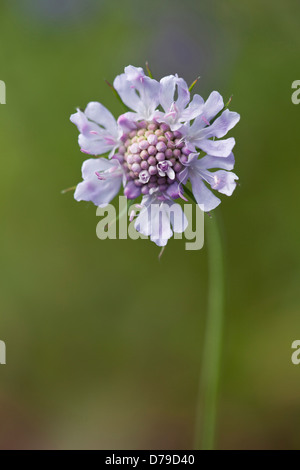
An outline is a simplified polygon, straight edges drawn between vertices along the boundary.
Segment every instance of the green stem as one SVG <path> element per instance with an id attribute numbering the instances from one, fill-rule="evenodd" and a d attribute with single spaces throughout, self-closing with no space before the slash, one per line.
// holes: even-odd
<path id="1" fill-rule="evenodd" d="M 199 388 L 199 396 L 196 425 L 196 438 L 195 447 L 210 450 L 214 448 L 216 427 L 218 393 L 220 372 L 223 321 L 224 301 L 224 281 L 222 243 L 217 224 L 216 215 L 211 219 L 206 220 L 205 226 L 207 235 L 208 253 L 209 282 L 208 301 L 208 308 L 202 365 Z"/>

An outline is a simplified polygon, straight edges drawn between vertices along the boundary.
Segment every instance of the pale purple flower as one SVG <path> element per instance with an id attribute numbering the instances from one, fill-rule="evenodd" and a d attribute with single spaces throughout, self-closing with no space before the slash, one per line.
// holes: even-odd
<path id="1" fill-rule="evenodd" d="M 193 119 L 201 113 L 204 103 L 204 101 L 202 97 L 196 94 L 190 103 L 190 95 L 189 88 L 186 82 L 176 74 L 175 76 L 172 75 L 162 78 L 160 82 L 160 94 L 159 96 L 161 105 L 164 110 L 164 113 L 158 111 L 155 116 L 158 122 L 164 122 L 169 125 L 171 130 L 177 130 L 182 127 L 182 124 Z M 174 98 L 177 90 L 177 100 Z"/>
<path id="2" fill-rule="evenodd" d="M 77 185 L 74 197 L 77 201 L 85 200 L 86 201 L 91 201 L 98 206 L 104 207 L 119 193 L 124 175 L 123 170 L 118 160 L 116 159 L 109 160 L 105 158 L 99 158 L 97 159 L 90 159 L 85 161 L 82 166 L 82 173 L 83 181 Z"/>
<path id="3" fill-rule="evenodd" d="M 120 139 L 122 132 L 118 126 L 116 121 L 112 114 L 101 104 L 97 102 L 90 102 L 83 113 L 80 109 L 77 109 L 77 113 L 71 115 L 70 119 L 77 127 L 80 133 L 78 140 L 82 152 L 93 155 L 100 155 L 109 152 L 110 157 L 114 154 L 121 142 Z"/>
<path id="4" fill-rule="evenodd" d="M 236 141 L 233 137 L 223 140 L 211 140 L 211 138 L 222 138 L 238 123 L 240 116 L 238 113 L 225 110 L 211 125 L 210 122 L 224 107 L 223 97 L 217 92 L 213 91 L 205 103 L 202 107 L 201 112 L 195 119 L 193 123 L 185 125 L 181 130 L 182 134 L 183 134 L 186 147 L 191 151 L 195 151 L 196 148 L 200 149 L 208 154 L 221 157 L 226 157 L 231 153 Z"/>
<path id="5" fill-rule="evenodd" d="M 175 179 L 175 173 L 172 167 L 172 162 L 167 160 L 163 160 L 165 161 L 160 161 L 157 165 L 158 170 L 158 174 L 163 177 L 166 176 L 173 180 Z"/>
<path id="6" fill-rule="evenodd" d="M 84 113 L 79 110 L 71 116 L 71 121 L 78 127 L 80 148 L 85 153 L 98 156 L 109 153 L 108 158 L 95 158 L 87 160 L 83 163 L 82 172 L 83 181 L 78 184 L 74 196 L 76 200 L 92 201 L 96 205 L 105 206 L 117 195 L 123 186 L 125 196 L 129 199 L 135 199 L 142 195 L 141 211 L 136 220 L 136 229 L 160 246 L 164 246 L 174 231 L 180 233 L 186 229 L 187 221 L 175 200 L 183 196 L 185 185 L 191 183 L 193 194 L 201 209 L 207 211 L 214 209 L 222 201 L 211 192 L 217 191 L 228 196 L 234 191 L 238 177 L 231 171 L 234 166 L 234 157 L 232 151 L 235 141 L 233 137 L 222 139 L 239 120 L 239 115 L 224 109 L 224 103 L 220 94 L 213 91 L 206 102 L 197 94 L 191 99 L 189 88 L 184 80 L 176 75 L 172 75 L 162 78 L 160 82 L 146 76 L 142 68 L 128 66 L 123 73 L 114 79 L 114 87 L 125 105 L 131 109 L 116 120 L 104 106 L 95 102 L 89 103 Z"/>
<path id="7" fill-rule="evenodd" d="M 237 175 L 229 170 L 233 169 L 235 161 L 233 153 L 228 156 L 223 158 L 207 155 L 202 158 L 198 159 L 198 154 L 191 154 L 185 164 L 184 162 L 185 168 L 180 175 L 180 180 L 184 183 L 189 179 L 191 182 L 193 194 L 200 208 L 205 212 L 213 210 L 220 204 L 221 200 L 212 193 L 212 191 L 206 186 L 209 185 L 213 189 L 228 196 L 231 196 L 236 186 Z M 222 170 L 212 171 L 207 171 L 214 168 L 219 168 Z"/>
<path id="8" fill-rule="evenodd" d="M 119 123 L 130 128 L 135 128 L 136 121 L 141 120 L 151 121 L 153 119 L 155 111 L 159 103 L 159 94 L 160 86 L 158 82 L 145 75 L 143 69 L 132 66 L 126 66 L 124 73 L 116 77 L 113 84 L 122 100 L 133 112 L 129 112 L 122 116 Z"/>

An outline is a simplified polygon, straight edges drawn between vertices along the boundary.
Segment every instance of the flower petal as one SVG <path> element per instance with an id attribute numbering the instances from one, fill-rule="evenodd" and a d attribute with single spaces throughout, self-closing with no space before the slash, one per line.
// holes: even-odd
<path id="1" fill-rule="evenodd" d="M 109 137 L 107 137 L 107 141 L 104 136 L 95 135 L 87 136 L 83 134 L 79 134 L 78 141 L 80 147 L 83 152 L 92 155 L 101 155 L 111 151 L 115 148 L 116 144 L 115 141 L 113 144 Z"/>
<path id="2" fill-rule="evenodd" d="M 144 79 L 136 84 L 136 88 L 140 95 L 140 102 L 138 111 L 141 118 L 147 120 L 151 120 L 153 116 L 154 112 L 157 107 L 159 103 L 159 89 L 160 87 L 159 82 L 146 76 Z"/>
<path id="3" fill-rule="evenodd" d="M 131 132 L 129 131 L 134 130 L 137 128 L 136 123 L 137 117 L 136 113 L 132 112 L 128 112 L 119 116 L 118 121 L 119 126 L 121 127 L 124 132 Z"/>
<path id="4" fill-rule="evenodd" d="M 220 138 L 224 136 L 237 124 L 240 119 L 240 115 L 238 113 L 229 111 L 230 110 L 225 110 L 220 117 L 215 120 L 212 125 L 207 127 L 201 131 L 201 137 L 204 138 L 215 137 Z"/>
<path id="5" fill-rule="evenodd" d="M 84 200 L 87 201 L 91 201 L 98 206 L 106 206 L 118 193 L 120 189 L 122 181 L 122 174 L 120 171 L 120 176 L 103 180 L 99 180 L 95 173 L 97 171 L 104 171 L 116 166 L 116 161 L 112 161 L 102 158 L 98 159 L 90 159 L 85 161 L 82 166 L 82 174 L 84 181 L 78 184 L 73 197 L 78 201 Z"/>
<path id="6" fill-rule="evenodd" d="M 151 211 L 151 232 L 150 237 L 151 241 L 155 242 L 159 246 L 165 246 L 168 240 L 172 235 L 173 233 L 170 226 L 170 218 L 169 205 L 165 203 L 159 204 L 155 203 L 148 206 Z"/>
<path id="7" fill-rule="evenodd" d="M 215 157 L 210 155 L 207 155 L 203 157 L 196 162 L 196 165 L 199 170 L 204 170 L 214 168 L 221 168 L 227 170 L 232 170 L 234 167 L 235 161 L 233 153 L 231 153 L 228 157 L 224 158 Z"/>
<path id="8" fill-rule="evenodd" d="M 214 195 L 206 186 L 203 181 L 200 175 L 195 172 L 191 172 L 190 177 L 193 193 L 198 204 L 201 210 L 206 211 L 204 212 L 210 211 L 216 208 L 222 201 Z"/>
<path id="9" fill-rule="evenodd" d="M 170 184 L 165 192 L 169 198 L 170 197 L 172 199 L 176 199 L 180 197 L 180 189 L 179 184 L 176 180 L 174 183 Z M 186 171 L 188 172 L 187 168 Z"/>
<path id="10" fill-rule="evenodd" d="M 151 120 L 154 112 L 159 102 L 159 90 L 160 86 L 158 82 L 145 75 L 143 69 L 131 66 L 125 67 L 125 73 L 122 74 L 116 77 L 114 81 L 114 88 L 116 89 L 124 103 L 138 114 L 137 119 L 142 119 Z"/>
<path id="11" fill-rule="evenodd" d="M 232 137 L 227 139 L 221 140 L 214 140 L 204 139 L 199 141 L 198 144 L 199 148 L 208 154 L 213 155 L 217 157 L 226 157 L 231 153 L 233 148 L 235 144 L 235 139 Z"/>
<path id="12" fill-rule="evenodd" d="M 180 119 L 182 122 L 187 121 L 189 121 L 195 118 L 200 114 L 203 112 L 203 108 L 204 102 L 203 98 L 199 95 L 194 95 L 194 96 L 188 107 L 184 110 L 183 110 L 181 114 Z"/>
<path id="13" fill-rule="evenodd" d="M 92 158 L 87 160 L 83 162 L 81 170 L 83 179 L 89 179 L 95 176 L 95 172 L 98 171 L 103 171 L 107 170 L 112 167 L 113 163 L 115 166 L 116 164 L 104 158 L 98 158 L 96 159 Z"/>
<path id="14" fill-rule="evenodd" d="M 189 128 L 188 125 L 185 129 L 186 136 L 192 141 L 203 138 L 201 131 L 207 126 L 209 126 L 210 120 L 214 117 L 223 109 L 224 105 L 223 98 L 218 92 L 214 91 L 210 95 L 205 103 L 201 105 L 201 115 L 199 112 L 193 124 Z"/>
<path id="15" fill-rule="evenodd" d="M 80 133 L 84 133 L 89 132 L 92 123 L 89 122 L 85 114 L 79 109 L 77 109 L 77 113 L 72 114 L 70 117 L 71 122 L 75 124 L 77 127 Z"/>
<path id="16" fill-rule="evenodd" d="M 133 181 L 129 181 L 126 185 L 124 189 L 124 195 L 129 199 L 135 199 L 140 196 L 141 192 L 141 188 L 135 185 Z"/>
<path id="17" fill-rule="evenodd" d="M 184 215 L 181 208 L 178 204 L 171 202 L 162 202 L 158 200 L 155 195 L 143 197 L 142 204 L 143 208 L 137 218 L 135 224 L 135 229 L 146 236 L 150 236 L 150 239 L 159 246 L 165 246 L 169 238 L 172 236 L 173 232 L 170 225 L 172 220 L 177 231 L 179 232 L 184 231 L 187 225 L 187 220 Z M 175 215 L 172 214 L 176 211 Z"/>
<path id="18" fill-rule="evenodd" d="M 109 132 L 113 136 L 118 137 L 118 131 L 116 119 L 114 117 L 111 112 L 100 103 L 98 102 L 90 102 L 87 106 L 85 110 L 85 114 L 89 120 L 94 121 Z"/>
<path id="19" fill-rule="evenodd" d="M 185 231 L 188 225 L 188 221 L 180 205 L 176 203 L 172 203 L 170 206 L 170 219 L 172 227 L 174 232 L 179 233 L 181 233 Z"/>
<path id="20" fill-rule="evenodd" d="M 142 80 L 145 76 L 144 70 L 140 67 L 137 67 L 130 65 L 126 67 L 125 67 L 124 71 L 126 76 L 128 80 L 133 82 Z"/>
<path id="21" fill-rule="evenodd" d="M 226 110 L 210 125 L 209 123 L 224 106 L 223 100 L 220 94 L 214 91 L 209 97 L 203 107 L 202 112 L 199 116 L 196 117 L 192 125 L 184 125 L 180 131 L 186 139 L 186 145 L 190 150 L 194 150 L 195 146 L 201 148 L 201 144 L 203 140 L 213 137 L 221 138 L 231 129 L 236 125 L 240 118 L 239 114 L 228 110 Z M 206 143 L 203 145 L 211 145 L 210 143 Z"/>
<path id="22" fill-rule="evenodd" d="M 224 194 L 228 196 L 231 196 L 233 192 L 236 187 L 236 180 L 238 180 L 238 178 L 236 174 L 235 173 L 222 170 L 217 171 L 212 173 L 214 180 L 214 184 L 212 185 L 212 189 L 215 189 Z"/>
<path id="23" fill-rule="evenodd" d="M 179 177 L 179 182 L 183 184 L 187 184 L 186 183 L 189 177 L 189 171 L 188 167 L 185 167 L 179 174 L 178 179 Z M 174 185 L 169 185 L 172 186 Z"/>
<path id="24" fill-rule="evenodd" d="M 88 105 L 84 113 L 78 109 L 76 114 L 71 115 L 70 120 L 77 126 L 80 133 L 78 138 L 78 142 L 83 152 L 93 155 L 100 155 L 109 152 L 113 153 L 119 142 L 119 137 L 121 136 L 121 132 L 118 128 L 116 121 L 111 113 L 102 105 L 96 102 L 91 102 Z"/>
<path id="25" fill-rule="evenodd" d="M 161 79 L 160 84 L 160 102 L 166 114 L 156 112 L 155 117 L 159 122 L 167 122 L 172 130 L 177 130 L 182 127 L 182 124 L 193 119 L 201 113 L 204 102 L 202 98 L 198 95 L 195 95 L 190 105 L 186 108 L 190 99 L 190 94 L 187 83 L 183 79 L 176 76 L 171 75 Z M 176 91 L 177 93 L 177 99 L 175 100 Z"/>
<path id="26" fill-rule="evenodd" d="M 172 105 L 175 101 L 174 97 L 177 86 L 177 96 L 176 105 L 180 113 L 185 108 L 188 103 L 190 99 L 190 94 L 187 83 L 181 78 L 178 78 L 178 76 L 171 75 L 164 77 L 160 80 L 160 88 L 159 101 L 166 113 L 169 112 Z"/>
<path id="27" fill-rule="evenodd" d="M 208 98 L 205 103 L 203 107 L 203 115 L 208 122 L 214 117 L 222 110 L 224 106 L 224 102 L 222 97 L 217 91 L 213 91 Z"/>
<path id="28" fill-rule="evenodd" d="M 146 236 L 149 236 L 151 232 L 151 212 L 148 211 L 151 201 L 151 196 L 147 196 L 142 199 L 141 204 L 142 208 L 135 221 L 135 222 L 134 226 L 137 231 Z"/>
<path id="29" fill-rule="evenodd" d="M 138 111 L 140 102 L 140 98 L 137 94 L 135 90 L 125 73 L 117 76 L 114 81 L 113 86 L 117 91 L 125 105 L 134 110 L 134 111 Z"/>

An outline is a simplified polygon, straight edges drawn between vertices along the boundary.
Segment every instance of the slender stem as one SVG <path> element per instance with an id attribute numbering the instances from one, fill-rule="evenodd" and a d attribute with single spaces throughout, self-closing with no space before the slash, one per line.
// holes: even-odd
<path id="1" fill-rule="evenodd" d="M 215 214 L 212 219 L 206 220 L 205 226 L 207 235 L 208 253 L 209 282 L 208 301 L 208 307 L 201 374 L 200 373 L 199 394 L 196 425 L 195 447 L 210 450 L 214 448 L 215 442 L 218 391 L 219 383 L 221 355 L 224 301 L 224 284 L 222 243 Z"/>

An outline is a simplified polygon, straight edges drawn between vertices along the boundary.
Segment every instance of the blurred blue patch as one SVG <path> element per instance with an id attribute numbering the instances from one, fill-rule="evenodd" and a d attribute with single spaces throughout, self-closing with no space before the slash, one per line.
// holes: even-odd
<path id="1" fill-rule="evenodd" d="M 81 21 L 93 16 L 95 12 L 99 11 L 103 4 L 103 0 L 14 0 L 9 2 L 9 4 L 29 19 L 40 23 L 41 22 L 50 26 L 63 26 Z"/>

